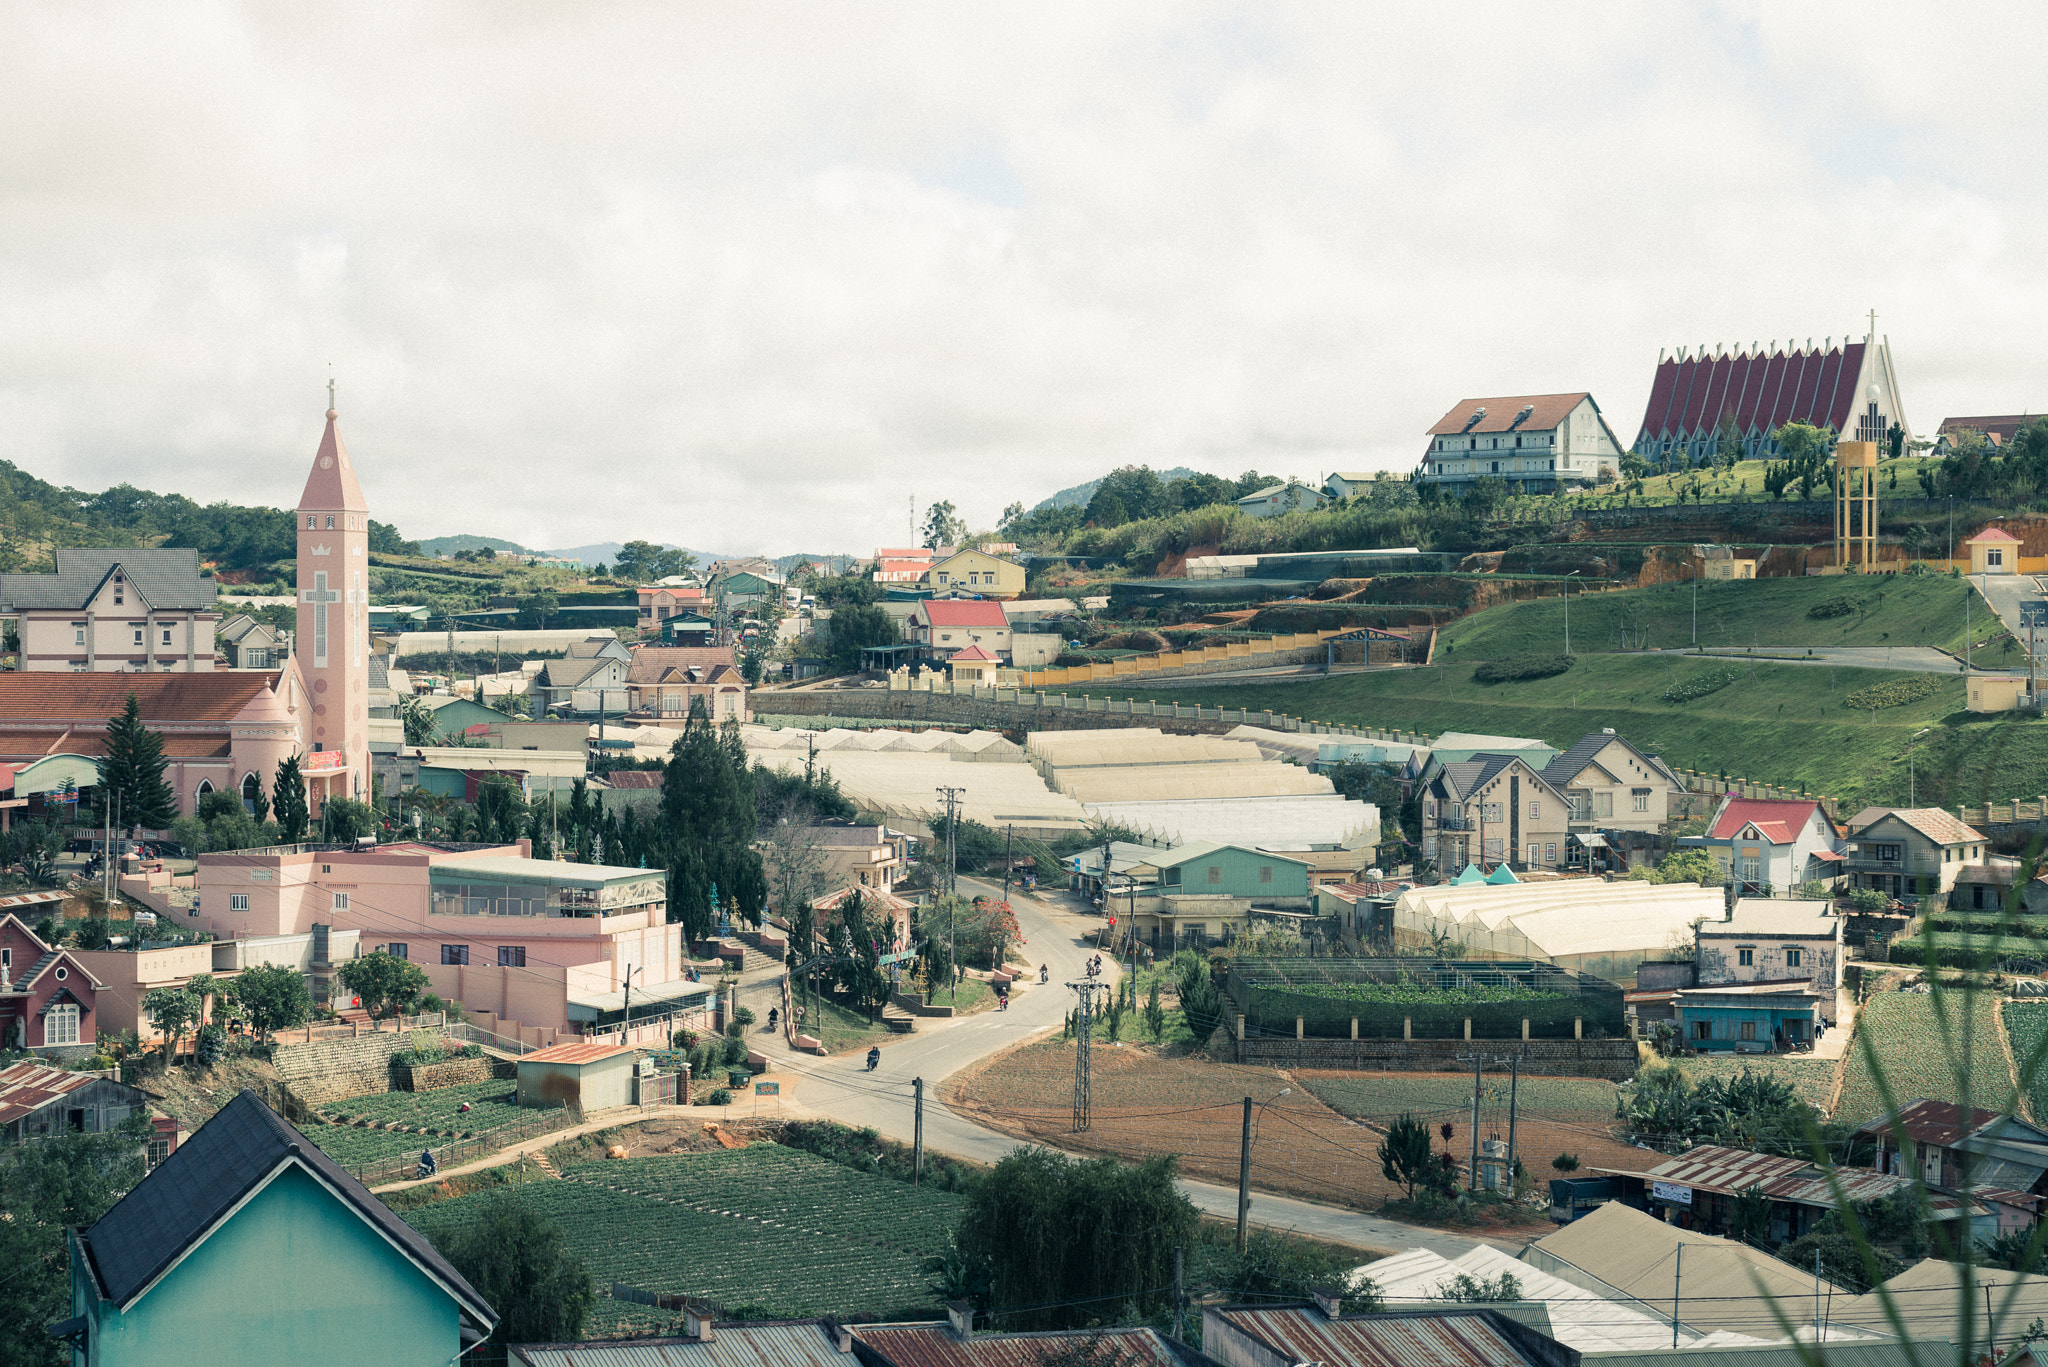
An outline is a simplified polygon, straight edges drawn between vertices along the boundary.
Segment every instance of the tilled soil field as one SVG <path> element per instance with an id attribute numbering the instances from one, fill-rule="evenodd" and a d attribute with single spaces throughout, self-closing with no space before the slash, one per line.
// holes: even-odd
<path id="1" fill-rule="evenodd" d="M 1072 1043 L 1051 1039 L 1013 1052 L 946 1086 L 946 1103 L 988 1127 L 1071 1150 L 1134 1157 L 1176 1153 L 1184 1175 L 1226 1184 L 1237 1181 L 1244 1097 L 1253 1099 L 1252 1185 L 1259 1188 L 1369 1210 L 1404 1192 L 1384 1176 L 1376 1153 L 1387 1115 L 1410 1109 L 1435 1127 L 1449 1118 L 1455 1133 L 1448 1146 L 1463 1164 L 1468 1151 L 1470 1076 L 1392 1074 L 1386 1096 L 1375 1096 L 1379 1075 L 1320 1071 L 1299 1074 L 1188 1058 L 1164 1058 L 1147 1049 L 1098 1045 L 1092 1052 L 1092 1124 L 1085 1133 L 1073 1132 L 1074 1063 Z M 1541 1181 L 1551 1176 L 1549 1160 L 1560 1152 L 1576 1153 L 1583 1165 L 1634 1165 L 1639 1152 L 1611 1137 L 1601 1115 L 1612 1115 L 1612 1085 L 1589 1080 L 1543 1079 L 1556 1094 L 1554 1113 L 1521 1112 L 1516 1139 L 1526 1167 Z M 1354 1120 L 1316 1095 L 1320 1089 L 1345 1109 L 1373 1119 Z M 1483 1123 L 1494 1116 L 1491 1104 L 1482 1109 Z"/>

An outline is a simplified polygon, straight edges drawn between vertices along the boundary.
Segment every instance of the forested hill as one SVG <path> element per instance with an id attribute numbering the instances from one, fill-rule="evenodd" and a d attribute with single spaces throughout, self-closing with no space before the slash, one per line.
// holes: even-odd
<path id="1" fill-rule="evenodd" d="M 294 558 L 296 548 L 292 513 L 287 510 L 220 503 L 202 505 L 182 495 L 156 493 L 124 483 L 97 493 L 57 486 L 20 470 L 11 462 L 0 460 L 0 569 L 23 569 L 49 563 L 52 548 L 69 545 L 193 547 L 224 571 L 244 570 Z M 401 538 L 394 527 L 371 520 L 370 549 L 389 554 L 420 554 L 418 546 Z"/>

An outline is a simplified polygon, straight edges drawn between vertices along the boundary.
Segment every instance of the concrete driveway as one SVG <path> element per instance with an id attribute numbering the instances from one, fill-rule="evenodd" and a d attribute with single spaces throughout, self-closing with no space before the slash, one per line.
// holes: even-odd
<path id="1" fill-rule="evenodd" d="M 799 1075 L 796 1101 L 803 1110 L 850 1125 L 868 1127 L 906 1144 L 914 1138 L 914 1078 L 925 1079 L 924 1140 L 930 1150 L 991 1165 L 1025 1142 L 964 1119 L 937 1100 L 938 1084 L 949 1075 L 994 1053 L 1060 1029 L 1076 998 L 1063 983 L 1082 976 L 1093 933 L 1103 921 L 1054 896 L 1042 898 L 1014 894 L 1012 900 L 1031 960 L 1050 966 L 1051 983 L 1014 992 L 1010 1009 L 956 1019 L 921 1021 L 915 1033 L 884 1046 L 880 1068 L 868 1074 L 862 1054 L 823 1058 L 794 1054 L 774 1060 L 776 1069 Z M 1454 1259 L 1481 1241 L 1405 1224 L 1339 1207 L 1254 1192 L 1250 1215 L 1255 1224 L 1389 1252 L 1424 1246 Z M 1203 1213 L 1235 1220 L 1238 1196 L 1234 1188 L 1183 1180 L 1177 1185 Z M 1001 886 L 962 877 L 962 894 L 1000 896 Z M 1519 1240 L 1498 1245 L 1518 1252 Z"/>

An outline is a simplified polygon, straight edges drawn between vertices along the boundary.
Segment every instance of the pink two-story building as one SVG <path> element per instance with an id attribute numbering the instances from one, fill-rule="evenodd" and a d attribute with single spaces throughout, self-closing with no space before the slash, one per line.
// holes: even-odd
<path id="1" fill-rule="evenodd" d="M 437 996 L 460 1003 L 487 1028 L 545 1045 L 565 1036 L 615 1033 L 624 1019 L 629 984 L 635 1038 L 703 1010 L 713 985 L 692 981 L 680 927 L 667 923 L 664 871 L 531 859 L 523 842 L 507 846 L 467 846 L 411 842 L 362 850 L 306 845 L 210 854 L 200 857 L 198 882 L 204 918 L 217 934 L 239 936 L 298 934 L 323 926 L 359 931 L 362 953 L 383 949 L 421 965 Z"/>

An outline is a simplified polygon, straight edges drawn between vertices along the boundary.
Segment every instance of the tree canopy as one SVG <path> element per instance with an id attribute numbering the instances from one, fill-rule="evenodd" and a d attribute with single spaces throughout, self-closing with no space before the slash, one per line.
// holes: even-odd
<path id="1" fill-rule="evenodd" d="M 507 1193 L 490 1203 L 480 1218 L 436 1240 L 443 1254 L 498 1314 L 499 1320 L 483 1351 L 502 1361 L 507 1344 L 562 1342 L 580 1339 L 595 1294 L 586 1267 L 569 1249 L 558 1226 Z"/>
<path id="2" fill-rule="evenodd" d="M 106 753 L 98 761 L 100 787 L 114 802 L 118 820 L 125 825 L 160 829 L 168 826 L 178 815 L 176 798 L 164 777 L 167 765 L 160 736 L 142 723 L 137 696 L 130 692 L 122 712 L 109 720 L 105 739 Z"/>
<path id="3" fill-rule="evenodd" d="M 0 1167 L 0 1269 L 0 1358 L 0 1362 L 37 1367 L 67 1367 L 73 1358 L 68 1346 L 48 1337 L 47 1326 L 70 1314 L 71 1283 L 66 1228 L 90 1226 L 143 1177 L 142 1147 L 150 1122 L 140 1114 L 108 1133 L 64 1133 L 39 1142 L 11 1145 Z"/>
<path id="4" fill-rule="evenodd" d="M 380 950 L 353 959 L 342 966 L 337 975 L 345 987 L 359 998 L 363 1008 L 375 1020 L 391 1015 L 402 1015 L 428 992 L 430 984 L 424 969 L 406 959 Z"/>

